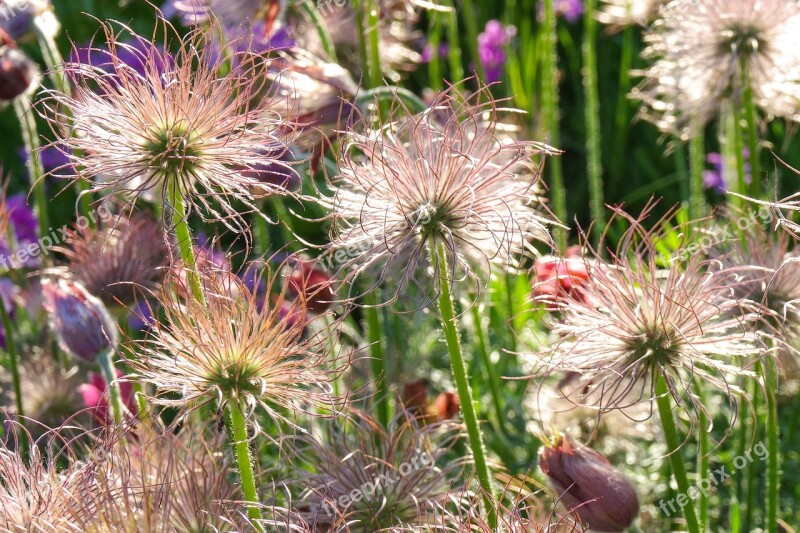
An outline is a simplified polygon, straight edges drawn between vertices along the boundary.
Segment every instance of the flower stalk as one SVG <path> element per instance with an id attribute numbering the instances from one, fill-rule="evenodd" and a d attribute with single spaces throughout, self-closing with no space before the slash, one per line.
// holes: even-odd
<path id="1" fill-rule="evenodd" d="M 690 487 L 684 463 L 680 451 L 681 443 L 673 417 L 670 399 L 671 395 L 665 377 L 660 371 L 655 374 L 655 398 L 659 413 L 662 426 L 667 443 L 670 462 L 679 493 L 684 494 L 689 494 Z M 689 533 L 701 533 L 692 499 L 687 497 L 687 503 L 683 508 L 683 512 Z"/>
<path id="2" fill-rule="evenodd" d="M 244 499 L 248 503 L 247 508 L 248 516 L 253 522 L 254 527 L 260 532 L 264 530 L 260 523 L 262 516 L 259 507 L 260 501 L 255 482 L 253 459 L 251 455 L 247 433 L 247 425 L 245 416 L 238 401 L 232 399 L 227 402 L 226 409 L 228 413 L 232 437 L 231 444 L 236 458 Z"/>
<path id="3" fill-rule="evenodd" d="M 437 300 L 451 364 L 451 368 L 459 397 L 463 419 L 467 430 L 469 443 L 474 460 L 476 476 L 483 491 L 488 523 L 494 531 L 497 527 L 497 515 L 494 507 L 493 488 L 490 472 L 486 460 L 486 454 L 471 387 L 467 378 L 466 368 L 458 328 L 448 276 L 447 253 L 445 247 L 434 243 L 430 247 L 431 262 L 436 265 L 441 281 L 441 289 Z"/>
<path id="4" fill-rule="evenodd" d="M 4 327 L 6 348 L 9 358 L 9 364 L 11 373 L 18 421 L 24 428 L 24 410 L 19 369 L 18 352 L 14 337 L 13 328 L 9 314 L 6 309 L 5 304 L 0 297 L 0 318 Z M 29 456 L 28 441 L 24 435 L 19 439 L 20 451 L 23 460 L 27 462 Z"/>

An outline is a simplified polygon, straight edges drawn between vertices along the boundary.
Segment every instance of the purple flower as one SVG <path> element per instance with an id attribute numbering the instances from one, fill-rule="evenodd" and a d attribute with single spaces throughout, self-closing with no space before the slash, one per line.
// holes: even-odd
<path id="1" fill-rule="evenodd" d="M 556 16 L 561 16 L 570 23 L 575 22 L 584 12 L 583 0 L 554 0 L 554 8 Z M 544 3 L 540 1 L 538 5 L 537 16 L 539 20 L 543 20 L 544 16 Z"/>
<path id="2" fill-rule="evenodd" d="M 25 193 L 18 193 L 7 198 L 6 203 L 11 229 L 10 235 L 0 235 L 0 265 L 4 268 L 35 267 L 39 265 L 39 259 L 26 253 L 23 261 L 13 252 L 25 249 L 31 244 L 38 243 L 38 220 L 32 209 L 28 205 Z M 8 242 L 10 237 L 13 242 Z"/>
<path id="3" fill-rule="evenodd" d="M 426 43 L 423 49 L 421 56 L 421 63 L 428 63 L 435 57 L 439 58 L 447 56 L 449 52 L 449 44 L 445 42 L 439 44 L 438 48 L 438 52 L 434 51 L 431 43 Z"/>
<path id="4" fill-rule="evenodd" d="M 42 148 L 40 154 L 42 164 L 44 172 L 51 172 L 55 171 L 60 177 L 73 176 L 76 174 L 74 168 L 70 163 L 70 159 L 67 153 L 68 149 L 61 144 L 55 145 L 51 144 Z M 18 154 L 23 163 L 28 162 L 28 153 L 25 147 L 18 148 Z"/>
<path id="5" fill-rule="evenodd" d="M 516 33 L 516 28 L 513 26 L 504 26 L 499 20 L 491 20 L 486 23 L 485 30 L 478 37 L 479 58 L 486 74 L 486 81 L 490 83 L 500 80 L 503 72 L 502 68 L 506 60 L 505 48 Z"/>
<path id="6" fill-rule="evenodd" d="M 156 61 L 155 63 L 160 70 L 164 70 L 164 65 L 160 62 L 163 55 L 161 47 L 150 42 L 143 38 L 137 37 L 124 42 L 117 43 L 116 49 L 113 53 L 107 49 L 94 46 L 90 44 L 83 47 L 74 48 L 70 56 L 70 63 L 75 64 L 89 65 L 112 74 L 116 73 L 123 65 L 132 69 L 141 75 L 145 76 L 145 66 L 149 63 L 148 58 L 153 57 Z"/>
<path id="7" fill-rule="evenodd" d="M 703 181 L 705 189 L 712 189 L 717 195 L 724 195 L 727 191 L 729 179 L 735 179 L 735 169 L 728 169 L 723 156 L 720 153 L 712 152 L 707 154 L 706 161 L 714 167 L 713 170 L 705 170 L 703 173 Z M 752 179 L 750 172 L 750 164 L 746 162 L 749 158 L 749 151 L 745 148 L 742 153 L 745 163 L 744 169 L 745 171 L 745 182 L 749 184 Z"/>

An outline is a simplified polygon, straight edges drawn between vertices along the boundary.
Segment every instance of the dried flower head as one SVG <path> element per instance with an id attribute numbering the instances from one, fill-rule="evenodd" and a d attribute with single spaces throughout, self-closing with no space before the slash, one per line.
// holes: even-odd
<path id="1" fill-rule="evenodd" d="M 142 381 L 153 384 L 157 393 L 155 402 L 176 406 L 185 411 L 218 399 L 222 405 L 229 401 L 237 401 L 251 409 L 258 405 L 265 409 L 272 417 L 285 418 L 280 412 L 285 409 L 296 411 L 309 404 L 331 407 L 333 400 L 328 391 L 330 381 L 335 374 L 330 355 L 324 350 L 332 333 L 331 328 L 320 327 L 306 335 L 309 316 L 300 308 L 298 320 L 287 320 L 282 305 L 284 292 L 280 277 L 265 267 L 256 282 L 249 286 L 237 278 L 230 278 L 220 288 L 206 282 L 206 305 L 191 297 L 183 299 L 165 290 L 161 300 L 163 320 L 154 325 L 148 338 L 140 344 L 141 355 L 132 364 Z M 276 295 L 273 301 L 264 298 L 263 293 Z M 228 283 L 236 283 L 236 289 L 232 291 Z"/>
<path id="2" fill-rule="evenodd" d="M 64 254 L 68 262 L 63 270 L 80 282 L 87 290 L 108 305 L 131 305 L 146 291 L 150 291 L 157 288 L 164 271 L 169 253 L 169 246 L 162 231 L 156 222 L 144 214 L 137 213 L 129 217 L 124 216 L 101 222 L 96 228 L 83 224 L 68 232 L 66 246 L 54 249 Z"/>
<path id="3" fill-rule="evenodd" d="M 267 80 L 262 76 L 253 76 L 248 62 L 241 63 L 224 77 L 217 74 L 224 54 L 216 54 L 209 36 L 198 30 L 181 39 L 176 53 L 169 52 L 170 39 L 165 36 L 163 46 L 154 45 L 144 50 L 125 42 L 109 25 L 104 25 L 106 52 L 110 70 L 79 63 L 68 63 L 65 68 L 76 81 L 72 96 L 53 90 L 45 101 L 43 114 L 50 122 L 61 146 L 82 177 L 93 181 L 94 190 L 104 193 L 126 192 L 136 197 L 145 192 L 154 192 L 174 206 L 176 194 L 206 219 L 220 220 L 233 230 L 242 231 L 246 226 L 233 204 L 239 202 L 255 213 L 254 198 L 268 194 L 289 192 L 278 185 L 265 183 L 247 175 L 247 171 L 270 161 L 278 167 L 288 166 L 282 159 L 292 127 L 281 117 L 288 114 L 288 104 L 262 94 Z M 131 68 L 119 57 L 122 49 L 138 57 L 141 69 Z M 176 31 L 162 20 L 166 36 Z M 135 42 L 143 39 L 126 28 Z"/>
<path id="4" fill-rule="evenodd" d="M 560 392 L 578 404 L 596 408 L 599 414 L 614 409 L 625 409 L 643 402 L 649 405 L 655 397 L 654 387 L 658 379 L 663 378 L 677 406 L 692 416 L 699 410 L 706 411 L 693 392 L 692 382 L 696 379 L 729 395 L 740 390 L 729 380 L 738 375 L 750 375 L 746 368 L 761 351 L 748 323 L 755 317 L 734 295 L 735 274 L 721 268 L 717 262 L 694 255 L 684 263 L 673 261 L 666 269 L 660 268 L 654 242 L 659 239 L 658 230 L 645 231 L 638 220 L 628 217 L 632 223 L 612 261 L 606 265 L 599 262 L 590 271 L 585 291 L 588 298 L 570 298 L 561 309 L 561 320 L 553 324 L 553 332 L 560 340 L 547 356 L 546 366 L 551 370 L 574 373 L 573 379 L 562 381 L 565 390 Z"/>
<path id="5" fill-rule="evenodd" d="M 413 418 L 401 415 L 390 428 L 385 429 L 365 414 L 354 414 L 352 421 L 333 420 L 330 436 L 322 440 L 310 437 L 310 461 L 314 471 L 300 482 L 307 489 L 303 499 L 308 509 L 304 514 L 306 521 L 321 530 L 336 532 L 365 533 L 394 530 L 403 526 L 433 521 L 435 509 L 448 501 L 450 493 L 459 491 L 457 476 L 463 466 L 459 461 L 448 461 L 446 466 L 436 466 L 439 460 L 452 444 L 457 435 L 454 430 L 458 427 L 451 423 L 437 423 L 420 427 Z"/>
<path id="6" fill-rule="evenodd" d="M 352 268 L 352 278 L 375 273 L 379 281 L 394 273 L 400 291 L 410 283 L 418 284 L 425 291 L 438 292 L 440 276 L 468 277 L 476 280 L 494 264 L 513 266 L 518 254 L 534 250 L 531 240 L 551 242 L 546 226 L 553 222 L 539 210 L 543 202 L 538 189 L 543 155 L 552 151 L 545 144 L 515 140 L 505 133 L 497 117 L 497 101 L 480 102 L 481 93 L 462 101 L 455 89 L 440 95 L 426 111 L 415 115 L 402 108 L 382 129 L 350 132 L 339 163 L 339 173 L 333 184 L 335 195 L 330 201 L 333 212 L 332 257 L 337 264 Z M 428 246 L 444 247 L 451 272 L 430 274 L 425 268 Z"/>
<path id="7" fill-rule="evenodd" d="M 83 531 L 80 523 L 97 511 L 97 503 L 93 469 L 90 464 L 72 461 L 67 469 L 59 471 L 54 457 L 43 456 L 38 446 L 31 444 L 29 461 L 7 447 L 5 443 L 0 443 L 0 531 L 17 533 L 46 531 L 61 533 L 77 533 Z M 15 437 L 28 439 L 27 435 L 14 433 Z M 82 517 L 80 512 L 88 513 Z"/>
<path id="8" fill-rule="evenodd" d="M 641 114 L 666 131 L 687 135 L 694 122 L 704 123 L 718 114 L 722 102 L 731 101 L 740 106 L 745 86 L 753 91 L 753 100 L 767 115 L 797 119 L 800 99 L 800 79 L 797 75 L 800 64 L 800 3 L 786 0 L 673 0 L 661 9 L 661 18 L 657 20 L 643 56 L 656 61 L 644 73 L 645 80 L 632 94 L 646 104 Z"/>
<path id="9" fill-rule="evenodd" d="M 641 26 L 646 26 L 656 14 L 660 5 L 666 2 L 666 0 L 602 0 L 600 8 L 597 13 L 597 19 L 602 23 L 608 25 L 614 30 L 629 26 L 633 24 Z"/>
<path id="10" fill-rule="evenodd" d="M 125 436 L 117 437 L 107 452 L 94 458 L 97 483 L 102 503 L 96 514 L 82 525 L 87 533 L 102 533 L 112 531 L 164 533 L 178 531 L 205 533 L 224 531 L 239 531 L 235 514 L 231 512 L 234 501 L 242 498 L 228 479 L 229 464 L 223 453 L 217 452 L 218 446 L 205 440 L 206 431 L 194 425 L 184 426 L 179 433 L 158 429 L 153 422 L 147 421 L 139 424 Z"/>
<path id="11" fill-rule="evenodd" d="M 34 441 L 53 428 L 61 430 L 63 424 L 86 424 L 89 420 L 89 416 L 78 416 L 84 408 L 79 391 L 80 382 L 76 367 L 65 369 L 56 363 L 52 354 L 27 354 L 19 368 L 21 392 L 24 399 L 25 418 L 30 420 L 25 425 Z M 13 392 L 11 375 L 3 370 L 2 377 L 3 389 L 4 402 L 9 412 L 15 413 L 16 407 L 9 397 Z"/>
<path id="12" fill-rule="evenodd" d="M 792 240 L 785 232 L 775 236 L 760 226 L 752 225 L 744 235 L 744 242 L 736 241 L 730 250 L 722 249 L 720 259 L 727 268 L 737 276 L 735 290 L 738 297 L 749 302 L 758 316 L 757 329 L 768 344 L 775 344 L 786 378 L 800 378 L 800 255 L 792 246 Z"/>

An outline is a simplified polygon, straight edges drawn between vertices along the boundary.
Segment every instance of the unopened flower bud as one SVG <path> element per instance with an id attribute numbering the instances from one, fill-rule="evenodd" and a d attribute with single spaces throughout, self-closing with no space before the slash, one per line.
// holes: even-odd
<path id="1" fill-rule="evenodd" d="M 628 528 L 639 513 L 639 504 L 637 494 L 629 480 L 609 462 L 605 456 L 587 447 L 576 448 L 567 436 L 563 436 L 552 445 L 545 447 L 540 458 L 540 466 L 560 496 L 560 501 L 571 511 L 577 514 L 580 518 L 592 531 L 621 532 Z"/>
<path id="2" fill-rule="evenodd" d="M 331 278 L 327 273 L 310 261 L 299 261 L 290 275 L 288 288 L 291 293 L 301 298 L 308 310 L 316 313 L 320 313 L 326 310 L 334 300 L 335 296 L 333 291 Z"/>
<path id="3" fill-rule="evenodd" d="M 38 82 L 38 69 L 30 58 L 14 46 L 13 42 L 0 46 L 0 101 L 9 102 L 30 91 Z"/>
<path id="4" fill-rule="evenodd" d="M 78 283 L 62 279 L 43 281 L 42 286 L 45 307 L 51 314 L 56 334 L 63 348 L 80 359 L 92 362 L 102 353 L 113 348 L 117 341 L 116 326 L 102 302 L 90 294 Z"/>

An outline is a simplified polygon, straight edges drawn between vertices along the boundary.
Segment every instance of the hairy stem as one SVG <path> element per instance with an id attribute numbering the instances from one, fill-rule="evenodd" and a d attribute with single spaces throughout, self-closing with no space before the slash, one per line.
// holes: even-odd
<path id="1" fill-rule="evenodd" d="M 383 333 L 379 310 L 377 306 L 379 302 L 378 289 L 374 288 L 364 296 L 366 305 L 364 311 L 367 323 L 367 330 L 369 345 L 371 369 L 375 398 L 374 402 L 377 418 L 384 429 L 389 427 L 390 418 L 388 384 L 386 373 L 385 353 L 383 347 Z"/>
<path id="2" fill-rule="evenodd" d="M 597 22 L 594 15 L 597 0 L 586 0 L 584 4 L 584 39 L 582 48 L 583 56 L 583 81 L 586 103 L 585 107 L 587 164 L 587 174 L 589 183 L 590 203 L 590 214 L 593 221 L 593 233 L 598 242 L 606 227 L 604 207 L 600 133 L 599 99 L 598 90 L 596 45 Z"/>
<path id="3" fill-rule="evenodd" d="M 204 303 L 205 299 L 198 273 L 196 269 L 196 260 L 194 252 L 192 236 L 187 219 L 187 213 L 184 200 L 177 186 L 176 179 L 172 178 L 166 180 L 168 189 L 167 193 L 172 215 L 172 220 L 181 258 L 187 269 L 187 282 L 192 293 L 199 302 Z"/>
<path id="4" fill-rule="evenodd" d="M 251 455 L 247 433 L 247 422 L 241 407 L 238 402 L 233 399 L 227 402 L 227 409 L 233 438 L 231 444 L 236 458 L 244 499 L 248 503 L 247 508 L 248 517 L 253 521 L 254 527 L 259 531 L 264 531 L 261 525 L 262 515 L 259 507 L 260 501 L 255 481 L 253 459 Z"/>
<path id="5" fill-rule="evenodd" d="M 475 465 L 476 476 L 483 491 L 488 521 L 494 531 L 497 527 L 497 514 L 494 506 L 493 489 L 490 472 L 487 464 L 485 448 L 477 414 L 477 408 L 467 376 L 466 369 L 448 275 L 448 269 L 445 246 L 436 247 L 431 245 L 431 263 L 437 266 L 437 270 L 441 280 L 441 288 L 438 300 L 440 315 L 450 359 L 452 372 L 457 388 L 464 423 L 467 429 L 468 439 Z"/>
<path id="6" fill-rule="evenodd" d="M 541 104 L 544 115 L 543 119 L 547 143 L 557 148 L 560 143 L 557 52 L 557 30 L 554 0 L 544 0 L 545 12 L 543 34 L 542 70 L 543 78 Z M 566 222 L 567 218 L 566 198 L 561 161 L 557 156 L 550 161 L 550 183 L 553 211 L 559 221 Z M 567 235 L 564 228 L 556 227 L 553 232 L 558 248 L 562 250 L 566 249 Z"/>
<path id="7" fill-rule="evenodd" d="M 681 442 L 672 413 L 671 396 L 664 375 L 659 372 L 656 378 L 655 392 L 657 405 L 664 433 L 667 443 L 670 462 L 675 480 L 678 486 L 679 494 L 688 495 L 690 487 L 684 462 L 680 452 Z M 687 502 L 683 509 L 684 516 L 689 533 L 699 533 L 700 529 L 696 515 L 692 498 L 686 498 Z"/>
<path id="8" fill-rule="evenodd" d="M 114 349 L 112 348 L 101 353 L 97 360 L 103 377 L 107 385 L 110 399 L 109 406 L 113 419 L 116 424 L 121 424 L 124 419 L 125 409 L 122 401 L 114 363 L 113 361 Z"/>

